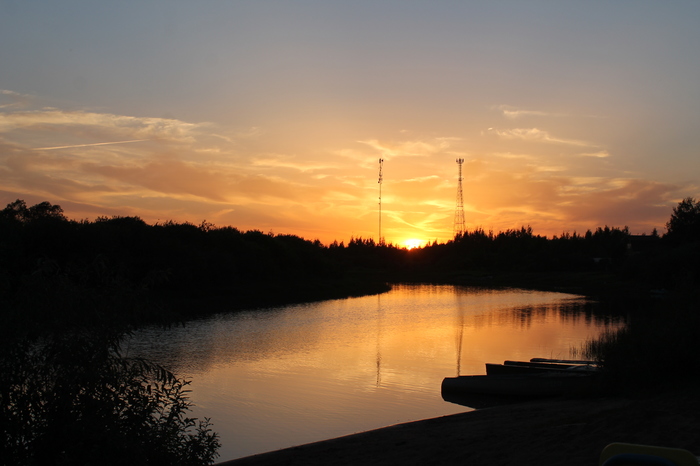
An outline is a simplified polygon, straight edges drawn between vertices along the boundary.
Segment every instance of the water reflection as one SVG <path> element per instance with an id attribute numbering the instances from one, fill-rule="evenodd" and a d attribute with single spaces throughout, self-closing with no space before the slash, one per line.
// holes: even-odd
<path id="1" fill-rule="evenodd" d="M 378 388 L 381 384 L 381 359 L 382 361 L 381 352 L 382 324 L 382 314 L 381 299 L 382 295 L 381 294 L 377 296 L 377 340 L 376 365 L 377 369 L 376 380 L 376 385 Z"/>
<path id="2" fill-rule="evenodd" d="M 610 327 L 620 325 L 620 320 L 597 314 L 595 304 L 581 297 L 556 293 L 421 285 L 396 287 L 384 295 L 332 301 L 231 314 L 223 313 L 187 324 L 186 328 L 145 329 L 128 342 L 131 354 L 148 356 L 194 379 L 192 399 L 196 404 L 195 415 L 211 417 L 222 438 L 223 460 L 412 420 L 460 412 L 467 408 L 444 402 L 439 391 L 444 376 L 485 373 L 484 363 L 535 357 L 568 357 L 570 349 Z"/>

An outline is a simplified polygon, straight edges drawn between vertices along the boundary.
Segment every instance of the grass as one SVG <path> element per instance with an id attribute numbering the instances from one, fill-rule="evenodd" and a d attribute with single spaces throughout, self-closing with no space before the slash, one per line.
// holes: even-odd
<path id="1" fill-rule="evenodd" d="M 697 336 L 700 329 L 700 297 L 694 290 L 686 290 L 656 301 L 639 308 L 628 317 L 628 324 L 620 330 L 603 334 L 600 338 L 587 342 L 579 352 L 583 357 L 602 361 L 606 379 L 613 390 L 629 393 L 644 390 L 654 390 L 674 388 L 686 383 L 696 383 L 700 377 L 700 340 Z"/>

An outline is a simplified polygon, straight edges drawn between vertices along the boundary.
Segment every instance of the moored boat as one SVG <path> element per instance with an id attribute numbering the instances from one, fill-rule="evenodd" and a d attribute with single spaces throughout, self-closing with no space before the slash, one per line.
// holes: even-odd
<path id="1" fill-rule="evenodd" d="M 555 363 L 516 361 L 510 361 L 506 360 L 503 364 L 486 363 L 486 375 L 542 373 L 558 371 L 561 372 L 595 372 L 599 371 L 599 366 L 590 364 L 575 364 Z"/>
<path id="2" fill-rule="evenodd" d="M 443 399 L 454 398 L 454 394 L 461 395 L 480 395 L 518 397 L 552 397 L 566 395 L 581 395 L 590 393 L 596 390 L 599 383 L 600 366 L 595 361 L 534 358 L 529 361 L 513 361 L 507 360 L 502 364 L 486 363 L 486 375 L 478 375 L 451 377 L 445 378 L 442 383 Z"/>
<path id="3" fill-rule="evenodd" d="M 578 360 L 558 359 L 536 358 L 531 358 L 530 361 L 532 363 L 558 363 L 563 364 L 586 365 L 594 365 L 592 366 L 598 365 L 598 361 L 588 360 Z"/>
<path id="4" fill-rule="evenodd" d="M 595 386 L 595 378 L 592 373 L 580 372 L 548 372 L 521 374 L 478 375 L 451 377 L 444 378 L 441 388 L 444 397 L 444 393 L 479 394 L 516 397 L 554 397 L 558 396 L 584 394 L 592 391 Z"/>

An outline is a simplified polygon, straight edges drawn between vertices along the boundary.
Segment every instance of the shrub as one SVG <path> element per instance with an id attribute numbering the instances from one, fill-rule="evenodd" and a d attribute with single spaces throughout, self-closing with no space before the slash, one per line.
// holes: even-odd
<path id="1" fill-rule="evenodd" d="M 639 309 L 630 317 L 626 326 L 617 331 L 607 333 L 585 345 L 582 352 L 583 356 L 602 361 L 605 373 L 613 389 L 626 392 L 660 389 L 697 381 L 700 373 L 700 341 L 697 337 L 700 326 L 700 301 L 693 291 L 685 291 L 668 298 L 662 299 L 645 309 Z"/>
<path id="2" fill-rule="evenodd" d="M 22 340 L 3 345 L 0 372 L 4 375 L 0 381 L 0 429 L 3 435 L 2 464 L 105 465 L 144 465 L 148 464 L 187 465 L 212 464 L 219 446 L 218 435 L 211 430 L 208 418 L 202 421 L 186 416 L 191 404 L 188 400 L 188 381 L 179 379 L 163 368 L 140 359 L 125 358 L 120 354 L 118 338 L 93 331 L 84 330 L 45 337 L 38 341 Z"/>

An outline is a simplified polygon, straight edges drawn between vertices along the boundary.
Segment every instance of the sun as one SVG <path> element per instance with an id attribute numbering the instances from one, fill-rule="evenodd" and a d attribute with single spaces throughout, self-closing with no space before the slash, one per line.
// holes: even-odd
<path id="1" fill-rule="evenodd" d="M 417 239 L 408 239 L 403 241 L 403 243 L 406 248 L 410 250 L 415 248 L 419 248 L 424 244 L 423 240 Z"/>

